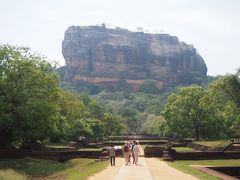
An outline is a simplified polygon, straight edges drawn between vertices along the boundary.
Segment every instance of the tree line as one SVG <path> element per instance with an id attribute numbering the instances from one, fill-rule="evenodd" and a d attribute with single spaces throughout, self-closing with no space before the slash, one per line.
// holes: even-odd
<path id="1" fill-rule="evenodd" d="M 230 74 L 220 77 L 214 81 L 206 88 L 200 86 L 194 85 L 186 87 L 179 87 L 175 92 L 168 96 L 166 103 L 158 118 L 162 120 L 158 124 L 158 133 L 164 136 L 175 138 L 215 139 L 218 138 L 227 138 L 235 136 L 240 136 L 240 70 L 235 74 Z M 153 122 L 150 126 L 156 127 Z"/>
<path id="2" fill-rule="evenodd" d="M 93 96 L 96 100 L 104 105 L 108 110 L 117 114 L 122 117 L 126 127 L 125 132 L 132 133 L 141 133 L 154 134 L 171 138 L 181 138 L 210 139 L 227 138 L 240 135 L 240 75 L 240 69 L 236 74 L 231 74 L 215 77 L 208 77 L 205 82 L 199 85 L 194 85 L 182 87 L 178 87 L 175 89 L 171 89 L 167 92 L 158 94 L 150 92 L 144 92 L 130 93 L 122 91 L 116 92 L 109 92 L 105 90 Z M 145 89 L 149 89 L 153 86 L 150 82 L 149 88 L 147 83 Z"/>
<path id="3" fill-rule="evenodd" d="M 48 62 L 46 58 L 30 52 L 29 48 L 6 45 L 0 45 L 0 147 L 10 147 L 17 143 L 20 144 L 30 144 L 38 142 L 69 140 L 76 141 L 81 134 L 90 139 L 100 139 L 106 136 L 119 134 L 123 128 L 123 124 L 121 118 L 117 115 L 106 111 L 92 98 L 88 95 L 83 93 L 81 94 L 65 90 L 60 87 L 59 77 L 56 71 L 56 67 Z"/>
<path id="4" fill-rule="evenodd" d="M 6 45 L 0 45 L 0 147 L 10 147 L 16 144 L 31 144 L 37 142 L 43 142 L 76 141 L 80 135 L 85 136 L 89 139 L 98 140 L 111 135 L 118 135 L 122 133 L 140 133 L 155 134 L 166 137 L 175 138 L 185 138 L 208 139 L 229 137 L 240 134 L 240 70 L 234 74 L 230 74 L 216 78 L 209 77 L 202 86 L 198 85 L 187 86 L 169 90 L 165 92 L 160 92 L 155 89 L 154 82 L 150 81 L 141 86 L 141 91 L 136 93 L 121 90 L 113 92 L 105 90 L 101 90 L 97 94 L 90 96 L 88 93 L 72 91 L 69 85 L 62 87 L 56 66 L 48 62 L 46 58 L 30 52 L 28 48 Z"/>

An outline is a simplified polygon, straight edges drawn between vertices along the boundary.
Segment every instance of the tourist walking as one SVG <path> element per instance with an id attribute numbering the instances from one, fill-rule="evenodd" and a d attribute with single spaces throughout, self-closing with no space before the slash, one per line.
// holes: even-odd
<path id="1" fill-rule="evenodd" d="M 125 161 L 125 165 L 128 165 L 129 161 L 129 157 L 130 153 L 129 143 L 127 141 L 123 147 L 122 146 L 122 150 L 124 157 Z"/>
<path id="2" fill-rule="evenodd" d="M 108 148 L 110 161 L 111 165 L 111 166 L 115 166 L 115 149 L 113 145 L 112 144 L 110 148 Z"/>
<path id="3" fill-rule="evenodd" d="M 135 159 L 133 151 L 134 146 L 136 145 L 136 141 L 134 139 L 131 145 L 131 151 L 133 159 L 133 165 L 135 163 Z"/>
<path id="4" fill-rule="evenodd" d="M 134 160 L 135 165 L 139 164 L 138 163 L 138 157 L 140 152 L 139 143 L 137 142 L 135 142 L 135 144 L 133 148 Z"/>

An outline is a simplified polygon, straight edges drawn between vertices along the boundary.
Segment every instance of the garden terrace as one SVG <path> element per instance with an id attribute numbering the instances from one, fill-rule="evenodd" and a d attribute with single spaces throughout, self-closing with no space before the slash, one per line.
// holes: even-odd
<path id="1" fill-rule="evenodd" d="M 43 151 L 26 152 L 20 151 L 0 151 L 0 159 L 17 159 L 29 157 L 39 159 L 43 159 L 52 160 L 60 162 L 64 162 L 75 158 L 105 158 L 109 155 L 108 154 L 107 152 L 104 152 L 97 150 L 88 151 L 90 150 L 86 151 Z"/>
<path id="2" fill-rule="evenodd" d="M 234 152 L 224 151 L 226 152 L 218 151 L 200 152 L 176 152 L 176 150 L 172 149 L 171 148 L 170 153 L 171 157 L 175 160 L 198 160 L 215 159 L 239 159 L 240 157 L 240 152 Z"/>

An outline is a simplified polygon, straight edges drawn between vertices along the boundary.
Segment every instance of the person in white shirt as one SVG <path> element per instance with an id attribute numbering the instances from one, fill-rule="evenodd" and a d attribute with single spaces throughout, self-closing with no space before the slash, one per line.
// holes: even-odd
<path id="1" fill-rule="evenodd" d="M 133 148 L 134 160 L 135 165 L 137 165 L 138 161 L 138 156 L 140 152 L 139 145 L 139 144 L 140 143 L 136 142 Z"/>

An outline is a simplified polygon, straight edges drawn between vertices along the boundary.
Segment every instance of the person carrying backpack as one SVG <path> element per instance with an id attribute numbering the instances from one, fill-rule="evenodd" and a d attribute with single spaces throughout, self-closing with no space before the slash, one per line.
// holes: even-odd
<path id="1" fill-rule="evenodd" d="M 129 160 L 130 150 L 128 142 L 126 142 L 124 146 L 122 148 L 123 153 L 125 160 L 125 165 L 128 165 Z"/>

